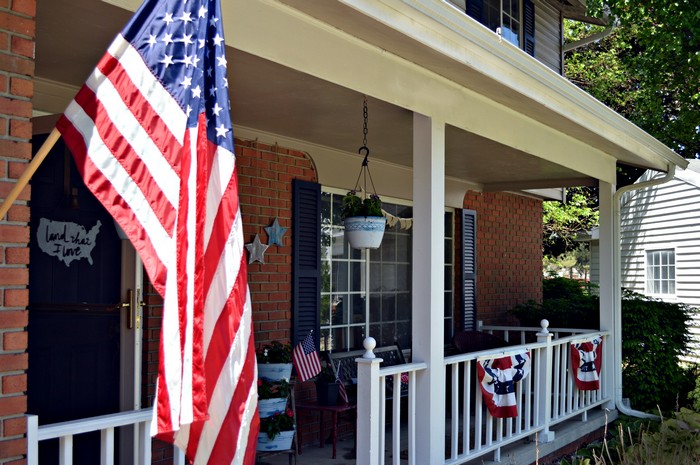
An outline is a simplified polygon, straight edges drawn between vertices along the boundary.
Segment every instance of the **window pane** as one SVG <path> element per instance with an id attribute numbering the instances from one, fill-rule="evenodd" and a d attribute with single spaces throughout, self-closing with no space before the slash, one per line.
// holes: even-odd
<path id="1" fill-rule="evenodd" d="M 409 290 L 411 287 L 411 267 L 408 265 L 396 265 L 397 274 L 396 289 L 399 290 Z"/>
<path id="2" fill-rule="evenodd" d="M 392 294 L 382 296 L 382 321 L 394 321 L 396 318 L 396 295 Z"/>
<path id="3" fill-rule="evenodd" d="M 350 268 L 350 281 L 349 290 L 355 292 L 360 292 L 364 289 L 362 281 L 362 277 L 364 268 L 364 263 L 360 262 L 350 262 L 349 266 Z"/>
<path id="4" fill-rule="evenodd" d="M 385 232 L 380 248 L 381 252 L 381 257 L 382 261 L 396 261 L 397 254 L 396 251 L 396 237 L 395 233 L 391 232 Z"/>
<path id="5" fill-rule="evenodd" d="M 404 233 L 400 233 L 396 235 L 396 261 L 405 263 L 410 261 L 410 258 L 412 254 L 410 236 Z"/>
<path id="6" fill-rule="evenodd" d="M 370 266 L 370 292 L 380 292 L 382 284 L 381 281 L 382 271 L 380 263 L 372 263 Z"/>
<path id="7" fill-rule="evenodd" d="M 399 322 L 396 326 L 396 339 L 402 349 L 408 348 L 412 345 L 410 344 L 411 338 L 411 326 L 410 322 Z"/>
<path id="8" fill-rule="evenodd" d="M 347 328 L 334 328 L 331 332 L 332 335 L 331 340 L 331 350 L 339 351 L 340 350 L 348 350 L 347 332 Z"/>
<path id="9" fill-rule="evenodd" d="M 397 294 L 397 319 L 402 320 L 410 320 L 412 316 L 411 305 L 411 296 L 410 292 L 405 292 Z"/>
<path id="10" fill-rule="evenodd" d="M 353 350 L 354 349 L 360 349 L 363 347 L 362 344 L 365 338 L 364 329 L 364 325 L 360 326 L 350 326 L 350 334 L 349 349 Z"/>
<path id="11" fill-rule="evenodd" d="M 372 294 L 370 298 L 370 322 L 376 322 L 381 321 L 381 298 L 379 294 Z"/>
<path id="12" fill-rule="evenodd" d="M 350 308 L 351 308 L 352 319 L 349 323 L 364 323 L 366 319 L 365 298 L 360 294 L 351 294 L 349 297 L 351 304 Z"/>
<path id="13" fill-rule="evenodd" d="M 348 266 L 347 262 L 333 261 L 332 266 L 332 281 L 331 286 L 334 291 L 339 292 L 344 292 L 348 290 Z"/>
<path id="14" fill-rule="evenodd" d="M 331 320 L 332 325 L 340 325 L 348 323 L 348 310 L 346 306 L 349 300 L 347 294 L 342 296 L 337 296 L 337 299 L 333 303 L 331 314 Z"/>
<path id="15" fill-rule="evenodd" d="M 396 265 L 392 264 L 381 264 L 381 290 L 384 291 L 397 290 L 397 274 Z"/>

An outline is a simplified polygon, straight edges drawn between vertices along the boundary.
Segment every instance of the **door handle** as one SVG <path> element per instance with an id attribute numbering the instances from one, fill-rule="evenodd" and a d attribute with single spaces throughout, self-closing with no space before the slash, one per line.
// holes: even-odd
<path id="1" fill-rule="evenodd" d="M 117 306 L 119 309 L 123 308 L 128 309 L 126 320 L 127 329 L 134 329 L 135 310 L 138 306 L 139 308 L 144 306 L 145 302 L 141 301 L 137 302 L 137 297 L 133 289 L 128 289 L 127 294 L 127 302 L 123 302 Z M 136 316 L 137 320 L 137 326 L 140 322 L 140 316 Z"/>

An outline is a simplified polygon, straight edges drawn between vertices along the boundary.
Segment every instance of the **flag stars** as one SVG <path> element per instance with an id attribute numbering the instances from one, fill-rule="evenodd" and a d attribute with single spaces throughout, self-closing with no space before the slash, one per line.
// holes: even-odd
<path id="1" fill-rule="evenodd" d="M 223 41 L 224 43 L 224 38 L 222 37 L 217 33 L 215 37 L 212 39 L 215 45 L 216 46 L 220 46 Z"/>
<path id="2" fill-rule="evenodd" d="M 217 137 L 226 137 L 226 136 L 229 131 L 229 129 L 225 128 L 225 127 L 222 122 L 219 127 L 216 127 L 216 133 Z"/>
<path id="3" fill-rule="evenodd" d="M 159 62 L 164 65 L 165 65 L 166 68 L 170 65 L 174 64 L 172 55 L 165 55 L 161 61 Z"/>
<path id="4" fill-rule="evenodd" d="M 195 86 L 197 87 L 192 88 L 191 92 L 193 98 L 200 98 L 201 96 L 201 89 L 199 86 Z"/>
<path id="5" fill-rule="evenodd" d="M 216 17 L 212 16 L 209 22 L 211 27 L 216 27 L 216 23 L 220 20 Z"/>
<path id="6" fill-rule="evenodd" d="M 163 19 L 164 22 L 168 25 L 169 25 L 174 22 L 173 15 L 173 13 L 166 13 Z"/>
<path id="7" fill-rule="evenodd" d="M 219 106 L 218 102 L 215 102 L 214 108 L 213 106 L 212 109 L 212 113 L 216 116 L 218 117 L 220 112 L 224 109 L 223 108 Z"/>
<path id="8" fill-rule="evenodd" d="M 173 37 L 172 39 L 172 34 L 166 32 L 161 40 L 161 41 L 165 43 L 166 45 L 174 42 Z"/>
<path id="9" fill-rule="evenodd" d="M 150 34 L 148 39 L 146 43 L 151 47 L 155 46 L 157 43 L 157 39 L 156 35 Z"/>
<path id="10" fill-rule="evenodd" d="M 205 39 L 198 39 L 198 47 L 199 49 L 204 48 L 206 43 Z"/>
<path id="11" fill-rule="evenodd" d="M 185 76 L 181 82 L 180 84 L 186 89 L 191 86 L 192 81 L 192 77 L 190 76 Z"/>
<path id="12" fill-rule="evenodd" d="M 184 64 L 187 67 L 189 67 L 193 65 L 193 57 L 188 55 L 186 55 L 181 61 L 180 59 L 180 63 Z"/>
<path id="13" fill-rule="evenodd" d="M 183 15 L 179 18 L 177 18 L 187 24 L 188 23 L 193 21 L 193 19 L 191 17 L 191 13 L 189 12 L 183 12 Z"/>
<path id="14" fill-rule="evenodd" d="M 186 35 L 188 34 L 184 35 L 180 38 L 176 40 L 186 45 L 189 45 L 193 43 L 192 36 L 192 34 Z"/>
<path id="15" fill-rule="evenodd" d="M 219 66 L 226 67 L 227 63 L 226 57 L 222 55 L 217 57 L 218 64 L 217 65 Z"/>
<path id="16" fill-rule="evenodd" d="M 216 86 L 215 88 L 214 86 L 209 89 L 209 94 L 212 98 L 213 97 L 215 96 L 217 91 Z"/>
<path id="17" fill-rule="evenodd" d="M 208 11 L 204 6 L 201 6 L 198 13 L 198 17 L 201 18 L 205 18 Z"/>

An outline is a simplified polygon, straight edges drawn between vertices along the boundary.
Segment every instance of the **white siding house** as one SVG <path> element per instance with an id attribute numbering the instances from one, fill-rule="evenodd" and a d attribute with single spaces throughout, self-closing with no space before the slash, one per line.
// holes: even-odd
<path id="1" fill-rule="evenodd" d="M 677 172 L 673 180 L 667 183 L 635 191 L 623 197 L 621 212 L 621 230 L 622 286 L 633 291 L 670 302 L 681 302 L 694 307 L 700 307 L 700 160 L 691 160 L 687 169 Z M 661 176 L 656 172 L 647 170 L 638 183 Z M 700 341 L 700 330 L 692 328 L 696 340 Z"/>

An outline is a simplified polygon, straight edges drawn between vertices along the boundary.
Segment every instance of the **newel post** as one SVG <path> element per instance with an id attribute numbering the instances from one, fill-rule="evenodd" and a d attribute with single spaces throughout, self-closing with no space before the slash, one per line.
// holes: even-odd
<path id="1" fill-rule="evenodd" d="M 357 424 L 356 428 L 357 440 L 357 446 L 356 463 L 364 465 L 378 465 L 382 451 L 379 450 L 380 436 L 383 432 L 380 427 L 380 389 L 379 370 L 382 359 L 376 357 L 373 351 L 376 346 L 375 338 L 367 337 L 362 343 L 366 351 L 362 358 L 356 358 L 358 379 L 357 394 Z"/>
<path id="2" fill-rule="evenodd" d="M 544 424 L 544 428 L 539 437 L 539 441 L 545 443 L 552 442 L 556 434 L 549 429 L 551 420 L 552 404 L 552 362 L 553 358 L 552 335 L 548 330 L 549 322 L 545 318 L 541 322 L 541 331 L 537 333 L 538 342 L 547 344 L 543 350 L 538 350 L 537 361 L 538 372 L 537 387 L 537 403 L 536 408 L 540 424 Z"/>

